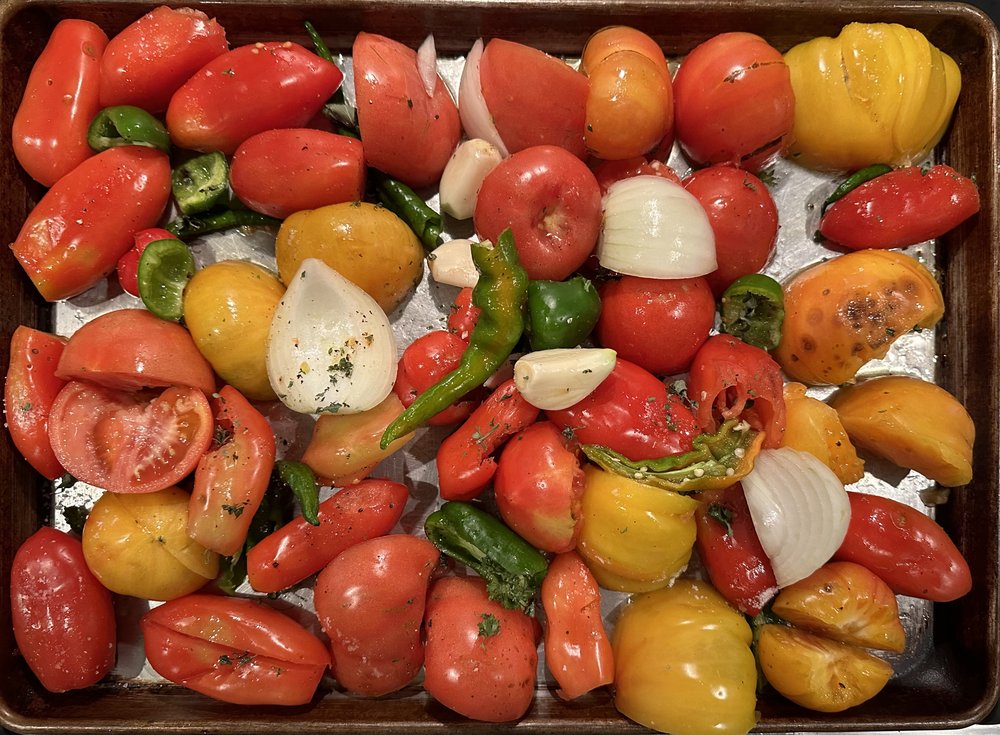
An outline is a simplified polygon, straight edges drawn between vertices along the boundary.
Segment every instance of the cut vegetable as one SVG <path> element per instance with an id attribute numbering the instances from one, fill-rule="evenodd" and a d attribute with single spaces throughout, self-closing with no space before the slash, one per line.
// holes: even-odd
<path id="1" fill-rule="evenodd" d="M 484 179 L 504 158 L 497 146 L 484 139 L 474 138 L 460 144 L 446 166 L 442 175 L 439 188 L 441 208 L 442 212 L 458 219 L 469 219 L 473 217 L 478 194 Z"/>
<path id="2" fill-rule="evenodd" d="M 484 47 L 481 37 L 474 44 L 467 57 L 459 87 L 459 111 L 463 129 L 470 138 L 481 138 L 493 144 L 505 159 L 508 155 L 508 151 L 497 129 L 486 103 L 482 90 L 480 76 L 480 63 Z"/>
<path id="3" fill-rule="evenodd" d="M 479 272 L 473 260 L 471 247 L 473 241 L 466 239 L 453 239 L 437 247 L 429 261 L 432 276 L 436 282 L 459 287 L 474 287 L 479 280 Z"/>
<path id="4" fill-rule="evenodd" d="M 435 90 L 439 80 L 436 65 L 437 56 L 433 34 L 429 34 L 418 49 L 417 54 L 417 68 L 419 73 L 428 97 L 433 98 Z"/>
<path id="5" fill-rule="evenodd" d="M 183 315 L 183 293 L 186 286 L 195 273 L 195 264 L 192 253 L 186 244 L 176 239 L 162 239 L 149 243 L 143 251 L 138 264 L 137 277 L 139 294 L 146 308 L 158 317 L 165 320 L 179 322 Z"/>
<path id="6" fill-rule="evenodd" d="M 532 352 L 518 359 L 514 367 L 514 379 L 518 390 L 528 403 L 542 410 L 561 410 L 577 403 L 595 390 L 614 369 L 616 362 L 616 351 L 609 349 L 582 348 L 578 349 L 554 349 Z"/>

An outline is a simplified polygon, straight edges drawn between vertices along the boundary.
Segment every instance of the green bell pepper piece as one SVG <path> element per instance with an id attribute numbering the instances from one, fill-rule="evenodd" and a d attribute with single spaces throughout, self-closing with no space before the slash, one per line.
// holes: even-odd
<path id="1" fill-rule="evenodd" d="M 526 333 L 532 350 L 540 350 L 576 347 L 588 337 L 596 325 L 601 311 L 600 296 L 590 280 L 582 276 L 577 276 L 567 281 L 534 280 L 530 282 L 528 289 Z"/>

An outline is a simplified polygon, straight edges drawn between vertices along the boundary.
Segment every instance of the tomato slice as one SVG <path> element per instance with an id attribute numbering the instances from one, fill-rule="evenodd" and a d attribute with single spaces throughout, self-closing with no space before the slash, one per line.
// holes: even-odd
<path id="1" fill-rule="evenodd" d="M 60 392 L 53 404 L 49 422 L 49 435 L 56 457 L 73 476 L 87 483 L 113 492 L 134 493 L 154 492 L 173 485 L 189 473 L 211 444 L 213 423 L 211 411 L 205 395 L 196 388 L 170 387 L 148 402 L 142 395 L 119 391 L 79 381 L 71 381 Z"/>

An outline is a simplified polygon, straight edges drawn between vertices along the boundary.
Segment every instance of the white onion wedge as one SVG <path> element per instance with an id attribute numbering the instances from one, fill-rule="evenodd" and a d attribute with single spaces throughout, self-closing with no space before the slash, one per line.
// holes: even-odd
<path id="1" fill-rule="evenodd" d="M 518 359 L 514 366 L 514 379 L 517 389 L 528 403 L 542 410 L 561 410 L 577 403 L 596 389 L 612 372 L 616 363 L 616 351 L 604 348 L 577 348 L 573 349 L 554 349 L 531 352 Z"/>
<path id="2" fill-rule="evenodd" d="M 437 62 L 436 49 L 433 34 L 429 34 L 418 49 L 416 58 L 417 68 L 426 92 L 429 97 L 433 98 L 438 81 Z"/>
<path id="3" fill-rule="evenodd" d="M 598 262 L 604 267 L 626 275 L 665 279 L 684 278 L 705 275 L 717 269 L 714 233 L 706 213 L 699 201 L 679 184 L 659 176 L 646 175 L 624 179 L 612 184 L 604 199 L 604 220 L 597 247 Z"/>
<path id="4" fill-rule="evenodd" d="M 482 92 L 480 76 L 480 62 L 484 48 L 481 37 L 475 43 L 467 56 L 459 87 L 459 111 L 464 131 L 469 138 L 481 138 L 493 144 L 505 159 L 509 153 L 493 121 Z"/>
<path id="5" fill-rule="evenodd" d="M 270 384 L 281 401 L 292 410 L 302 413 L 358 413 L 377 406 L 391 391 L 396 376 L 397 360 L 395 339 L 386 315 L 371 296 L 320 260 L 310 258 L 304 260 L 274 312 L 267 342 L 267 368 Z"/>
<path id="6" fill-rule="evenodd" d="M 471 247 L 473 241 L 466 239 L 454 239 L 443 243 L 434 250 L 428 257 L 431 274 L 436 282 L 462 288 L 475 286 L 479 278 L 479 272 L 473 259 Z"/>
<path id="7" fill-rule="evenodd" d="M 846 534 L 851 514 L 849 498 L 843 485 L 829 468 L 811 454 L 785 447 L 772 450 L 763 450 L 757 458 L 753 469 L 742 481 L 753 524 L 765 553 L 770 560 L 779 589 L 808 576 L 828 561 L 841 545 Z"/>

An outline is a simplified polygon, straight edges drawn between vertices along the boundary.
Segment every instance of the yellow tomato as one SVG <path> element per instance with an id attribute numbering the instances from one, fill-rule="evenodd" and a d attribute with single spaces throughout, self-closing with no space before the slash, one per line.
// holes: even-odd
<path id="1" fill-rule="evenodd" d="M 626 716 L 647 727 L 674 735 L 735 734 L 748 732 L 756 723 L 756 665 L 750 649 L 751 631 L 744 617 L 728 605 L 707 582 L 679 578 L 672 587 L 633 597 L 616 623 L 612 640 L 615 664 L 615 706 Z"/>
<path id="2" fill-rule="evenodd" d="M 890 376 L 866 381 L 839 391 L 831 401 L 849 435 L 858 446 L 903 467 L 913 469 L 945 486 L 965 485 L 972 480 L 972 450 L 975 437 L 975 426 L 965 407 L 949 393 L 933 383 L 905 376 Z"/>
<path id="3" fill-rule="evenodd" d="M 276 240 L 275 251 L 280 277 L 287 285 L 305 258 L 318 258 L 373 297 L 387 314 L 391 313 L 420 280 L 423 270 L 423 249 L 415 234 L 399 217 L 383 207 L 363 202 L 354 202 L 332 205 L 291 215 L 282 223 Z"/>
<path id="4" fill-rule="evenodd" d="M 251 400 L 275 400 L 276 396 L 269 383 L 266 367 L 266 341 L 273 313 L 285 290 L 274 274 L 255 264 L 239 261 L 225 261 L 206 266 L 195 274 L 184 290 L 184 314 L 185 322 L 199 350 L 220 377 Z"/>
<path id="5" fill-rule="evenodd" d="M 116 593 L 152 600 L 170 600 L 193 592 L 218 575 L 219 557 L 187 536 L 189 495 L 175 486 L 158 492 L 141 494 L 119 494 L 105 492 L 95 504 L 84 526 L 83 549 L 87 565 L 104 586 Z"/>
<path id="6" fill-rule="evenodd" d="M 696 534 L 695 510 L 699 502 L 688 497 L 646 485 L 589 465 L 585 470 L 585 486 L 581 507 L 582 527 L 577 549 L 602 587 L 625 592 L 643 592 L 665 586 L 685 568 L 690 558 Z"/>
<path id="7" fill-rule="evenodd" d="M 844 485 L 859 481 L 864 474 L 864 462 L 860 459 L 841 422 L 836 410 L 821 401 L 806 395 L 806 387 L 800 383 L 791 382 L 784 386 L 784 396 L 786 411 L 786 423 L 781 445 L 812 454 L 829 467 Z"/>

